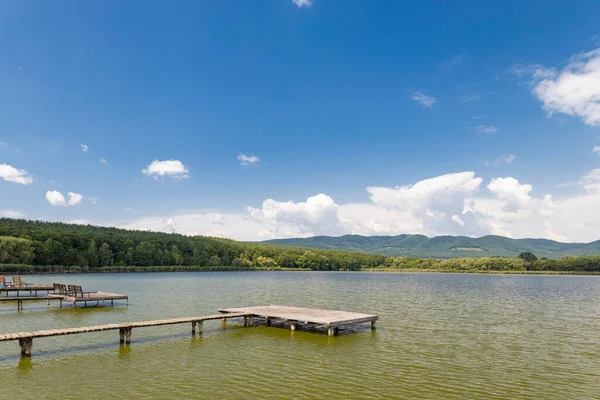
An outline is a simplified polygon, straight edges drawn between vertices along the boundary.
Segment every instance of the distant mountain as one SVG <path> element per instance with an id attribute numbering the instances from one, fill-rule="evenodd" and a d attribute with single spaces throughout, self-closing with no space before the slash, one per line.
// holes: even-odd
<path id="1" fill-rule="evenodd" d="M 320 236 L 305 238 L 282 239 L 268 240 L 263 243 L 310 248 L 347 250 L 395 256 L 429 257 L 440 258 L 467 257 L 498 256 L 515 256 L 522 252 L 532 252 L 539 257 L 556 258 L 567 255 L 577 255 L 600 254 L 600 240 L 590 243 L 564 243 L 543 239 L 513 239 L 505 237 L 491 235 L 478 238 L 473 238 L 461 236 L 441 236 L 430 238 L 423 235 L 412 235 L 405 234 L 396 236 L 372 236 L 346 235 L 339 237 Z"/>

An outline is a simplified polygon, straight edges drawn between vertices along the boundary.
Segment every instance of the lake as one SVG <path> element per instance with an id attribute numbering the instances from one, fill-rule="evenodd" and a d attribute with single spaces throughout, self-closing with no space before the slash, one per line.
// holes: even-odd
<path id="1" fill-rule="evenodd" d="M 244 328 L 242 322 L 229 321 L 224 329 L 219 321 L 204 322 L 204 335 L 192 337 L 190 324 L 134 329 L 131 346 L 120 346 L 118 331 L 34 339 L 32 359 L 21 358 L 17 341 L 0 343 L 0 373 L 4 389 L 0 390 L 0 399 L 31 398 L 67 399 L 140 398 L 307 398 L 522 399 L 541 398 L 588 399 L 600 396 L 600 277 L 444 274 L 309 272 L 228 272 L 224 273 L 183 273 L 26 276 L 26 282 L 81 284 L 85 290 L 100 290 L 130 294 L 129 306 L 90 308 L 58 308 L 58 303 L 26 302 L 24 312 L 16 312 L 16 303 L 0 304 L 0 333 L 52 329 L 132 321 L 215 314 L 217 308 L 275 304 L 334 309 L 380 314 L 376 332 L 365 326 L 342 332 L 339 336 L 261 326 Z"/>

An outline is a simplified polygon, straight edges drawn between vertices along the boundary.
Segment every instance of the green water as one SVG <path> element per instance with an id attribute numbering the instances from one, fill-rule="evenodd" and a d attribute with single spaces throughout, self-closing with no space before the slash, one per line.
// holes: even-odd
<path id="1" fill-rule="evenodd" d="M 152 319 L 213 314 L 220 307 L 278 304 L 379 313 L 378 330 L 358 327 L 331 339 L 327 335 L 262 326 L 244 328 L 240 322 L 205 322 L 203 337 L 192 337 L 189 324 L 149 328 L 134 329 L 131 346 L 119 346 L 117 331 L 34 339 L 32 359 L 21 359 L 17 342 L 0 342 L 0 399 L 201 398 L 290 398 L 533 399 L 600 399 L 600 277 L 567 276 L 510 276 L 447 274 L 346 273 L 230 273 L 200 273 L 28 276 L 26 281 L 40 283 L 59 281 L 83 285 L 85 290 L 103 290 L 130 294 L 129 307 L 79 309 L 47 307 L 45 302 L 25 304 L 25 311 L 17 312 L 15 304 L 0 304 L 0 332 L 29 331 Z"/>

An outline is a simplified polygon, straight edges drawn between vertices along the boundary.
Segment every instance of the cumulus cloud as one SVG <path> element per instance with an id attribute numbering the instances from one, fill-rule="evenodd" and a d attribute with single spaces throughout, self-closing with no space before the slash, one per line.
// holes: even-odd
<path id="1" fill-rule="evenodd" d="M 89 148 L 88 146 L 84 144 L 80 144 L 81 147 L 83 152 L 88 152 Z"/>
<path id="2" fill-rule="evenodd" d="M 54 190 L 52 191 L 47 191 L 46 196 L 47 201 L 53 206 L 65 206 L 63 207 L 73 206 L 79 204 L 83 200 L 83 196 L 80 194 L 72 192 L 67 193 L 68 199 L 59 191 Z"/>
<path id="3" fill-rule="evenodd" d="M 141 171 L 146 175 L 156 178 L 159 176 L 163 177 L 166 176 L 176 179 L 180 179 L 189 178 L 189 171 L 185 167 L 181 161 L 177 160 L 168 160 L 164 161 L 154 160 L 144 169 Z"/>
<path id="4" fill-rule="evenodd" d="M 321 193 L 298 202 L 267 199 L 258 207 L 250 207 L 244 212 L 225 213 L 219 212 L 196 212 L 155 217 L 146 217 L 109 225 L 132 229 L 154 230 L 192 235 L 203 235 L 232 238 L 242 240 L 263 240 L 275 238 L 352 234 L 371 235 L 423 234 L 434 236 L 449 234 L 475 236 L 491 234 L 513 237 L 534 237 L 565 241 L 591 241 L 600 239 L 600 169 L 594 169 L 578 179 L 576 191 L 556 198 L 549 194 L 536 195 L 533 185 L 521 182 L 513 177 L 496 177 L 484 184 L 482 178 L 469 171 L 443 175 L 396 187 L 369 187 L 370 202 L 339 204 L 328 195 Z"/>
<path id="5" fill-rule="evenodd" d="M 324 194 L 318 194 L 318 195 L 310 197 L 304 202 L 300 202 L 296 203 L 292 201 L 283 202 L 270 199 L 264 201 L 261 208 L 248 208 L 248 212 L 251 218 L 263 223 L 270 231 L 277 235 L 281 232 L 295 232 L 299 236 L 309 236 L 313 235 L 318 231 L 328 234 L 335 234 L 340 233 L 337 210 L 338 206 L 331 197 Z"/>
<path id="6" fill-rule="evenodd" d="M 595 50 L 573 56 L 567 65 L 560 71 L 553 68 L 547 68 L 540 66 L 535 66 L 528 71 L 532 76 L 533 81 L 532 92 L 542 103 L 545 110 L 551 115 L 555 113 L 561 113 L 582 118 L 585 123 L 592 126 L 600 126 L 600 48 Z"/>
<path id="7" fill-rule="evenodd" d="M 598 153 L 596 154 L 600 155 L 600 146 L 595 146 L 592 151 L 595 153 Z"/>
<path id="8" fill-rule="evenodd" d="M 474 171 L 449 174 L 423 180 L 411 185 L 401 186 L 393 188 L 383 187 L 368 187 L 367 191 L 370 195 L 373 204 L 386 208 L 410 212 L 414 217 L 422 222 L 423 230 L 429 234 L 447 233 L 455 229 L 455 221 L 451 220 L 454 215 L 462 214 L 465 209 L 465 201 L 479 191 L 482 179 L 475 176 Z"/>
<path id="9" fill-rule="evenodd" d="M 499 129 L 493 126 L 485 125 L 481 124 L 481 125 L 476 126 L 476 130 L 482 133 L 491 134 L 496 133 L 498 130 Z"/>
<path id="10" fill-rule="evenodd" d="M 0 176 L 4 181 L 16 183 L 26 185 L 33 183 L 33 178 L 27 171 L 22 169 L 18 169 L 10 165 L 6 164 L 0 164 Z"/>
<path id="11" fill-rule="evenodd" d="M 108 163 L 106 159 L 105 158 L 101 158 L 100 161 L 100 163 L 107 165 Z"/>
<path id="12" fill-rule="evenodd" d="M 436 102 L 437 101 L 435 97 L 429 96 L 422 93 L 418 91 L 416 91 L 411 94 L 411 98 L 415 101 L 421 105 L 426 108 L 432 108 L 433 106 Z"/>
<path id="13" fill-rule="evenodd" d="M 241 165 L 246 165 L 248 166 L 257 164 L 260 160 L 260 158 L 256 156 L 248 156 L 241 153 L 237 156 L 238 161 L 240 161 Z"/>
<path id="14" fill-rule="evenodd" d="M 312 1 L 314 0 L 292 0 L 292 1 L 296 6 L 300 8 L 303 7 L 309 7 L 312 5 Z"/>

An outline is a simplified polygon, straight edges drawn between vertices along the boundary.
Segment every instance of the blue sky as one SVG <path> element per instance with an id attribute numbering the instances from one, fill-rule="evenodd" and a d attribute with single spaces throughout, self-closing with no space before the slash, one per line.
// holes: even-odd
<path id="1" fill-rule="evenodd" d="M 515 237 L 546 237 L 566 241 L 599 240 L 600 214 L 593 207 L 600 199 L 600 150 L 600 70 L 599 1 L 579 1 L 576 8 L 564 2 L 518 1 L 495 2 L 282 0 L 241 2 L 224 0 L 163 2 L 15 1 L 0 5 L 0 185 L 0 215 L 214 235 L 249 240 L 320 234 L 503 234 Z"/>

